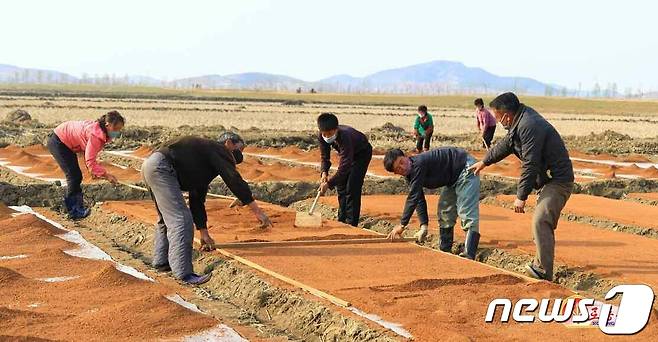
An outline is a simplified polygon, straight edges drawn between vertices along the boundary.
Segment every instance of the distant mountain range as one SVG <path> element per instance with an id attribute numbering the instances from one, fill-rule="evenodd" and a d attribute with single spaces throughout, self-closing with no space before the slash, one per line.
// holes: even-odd
<path id="1" fill-rule="evenodd" d="M 283 75 L 253 72 L 227 75 L 206 75 L 166 81 L 144 76 L 127 75 L 123 76 L 107 75 L 100 75 L 78 77 L 58 71 L 25 68 L 0 64 L 0 83 L 59 84 L 122 84 L 156 86 L 183 88 L 246 89 L 294 91 L 300 88 L 305 92 L 313 88 L 320 92 L 372 92 L 408 94 L 496 93 L 507 91 L 514 91 L 527 94 L 541 95 L 564 92 L 567 88 L 557 85 L 543 83 L 531 78 L 498 76 L 480 68 L 468 67 L 459 62 L 445 61 L 435 61 L 405 67 L 381 71 L 364 77 L 355 77 L 348 75 L 338 75 L 315 81 L 306 81 Z"/>

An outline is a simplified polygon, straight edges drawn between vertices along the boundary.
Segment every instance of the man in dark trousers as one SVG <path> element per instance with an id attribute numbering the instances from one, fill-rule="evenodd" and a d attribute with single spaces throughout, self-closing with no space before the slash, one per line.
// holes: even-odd
<path id="1" fill-rule="evenodd" d="M 318 138 L 321 155 L 321 180 L 320 191 L 322 195 L 329 189 L 337 188 L 339 207 L 338 220 L 356 227 L 359 222 L 361 203 L 361 194 L 365 176 L 372 157 L 372 147 L 367 138 L 364 134 L 349 126 L 339 125 L 337 117 L 330 113 L 322 113 L 317 119 L 319 131 Z M 332 146 L 338 152 L 340 159 L 337 172 L 329 179 L 328 174 L 331 167 L 330 154 Z"/>
<path id="2" fill-rule="evenodd" d="M 534 188 L 540 190 L 533 218 L 533 233 L 538 255 L 533 263 L 526 266 L 527 274 L 538 279 L 553 280 L 553 270 L 555 241 L 554 230 L 556 229 L 561 212 L 572 193 L 574 180 L 573 167 L 563 140 L 555 128 L 533 109 L 521 103 L 515 94 L 509 92 L 498 96 L 490 104 L 497 119 L 509 133 L 487 153 L 484 159 L 470 168 L 477 174 L 488 166 L 496 163 L 513 153 L 522 161 L 522 173 L 518 184 L 517 197 L 514 203 L 514 212 L 523 213 L 527 198 Z"/>
<path id="3" fill-rule="evenodd" d="M 244 204 L 249 206 L 263 227 L 272 226 L 271 221 L 254 200 L 248 184 L 243 180 L 236 167 L 242 160 L 243 141 L 236 133 L 226 132 L 217 141 L 194 136 L 188 136 L 169 141 L 144 161 L 142 168 L 143 177 L 151 192 L 158 214 L 158 222 L 156 223 L 153 265 L 156 269 L 163 271 L 171 270 L 176 278 L 193 285 L 202 284 L 210 279 L 211 274 L 200 276 L 193 273 L 192 256 L 192 248 L 194 233 L 194 224 L 199 231 L 203 247 L 208 250 L 214 243 L 207 230 L 207 216 L 205 208 L 205 202 L 209 184 L 219 175 L 232 193 Z M 189 209 L 185 202 L 183 191 L 189 192 Z"/>
<path id="4" fill-rule="evenodd" d="M 467 169 L 477 161 L 463 149 L 455 147 L 441 147 L 408 158 L 400 149 L 392 149 L 387 152 L 384 159 L 384 165 L 387 171 L 404 176 L 409 184 L 409 191 L 400 223 L 388 236 L 392 239 L 400 237 L 406 228 L 415 209 L 422 227 L 416 235 L 416 239 L 422 242 L 427 235 L 428 217 L 426 200 L 424 194 L 424 188 L 432 189 L 441 188 L 438 209 L 440 241 L 439 247 L 441 251 L 448 252 L 452 251 L 454 228 L 458 215 L 461 219 L 461 227 L 466 233 L 465 250 L 459 255 L 471 259 L 475 259 L 480 237 L 479 230 L 479 213 L 480 179 Z"/>

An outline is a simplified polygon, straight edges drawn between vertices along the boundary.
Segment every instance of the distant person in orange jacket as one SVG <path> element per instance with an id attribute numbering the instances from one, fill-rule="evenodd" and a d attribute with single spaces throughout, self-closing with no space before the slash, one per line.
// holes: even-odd
<path id="1" fill-rule="evenodd" d="M 106 179 L 113 183 L 117 183 L 117 178 L 106 171 L 97 161 L 97 157 L 105 145 L 119 136 L 125 124 L 125 118 L 117 111 L 111 111 L 94 121 L 90 120 L 65 122 L 56 127 L 49 136 L 47 146 L 50 152 L 66 176 L 67 192 L 64 202 L 70 219 L 77 220 L 87 217 L 90 213 L 90 209 L 84 207 L 82 190 L 81 185 L 83 177 L 78 161 L 77 153 L 84 153 L 86 165 L 93 177 Z"/>

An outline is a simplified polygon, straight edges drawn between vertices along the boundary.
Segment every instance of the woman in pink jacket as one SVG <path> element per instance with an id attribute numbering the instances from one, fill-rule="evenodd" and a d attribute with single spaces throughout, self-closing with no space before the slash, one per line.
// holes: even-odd
<path id="1" fill-rule="evenodd" d="M 56 127 L 53 133 L 49 135 L 48 146 L 49 150 L 66 176 L 68 190 L 64 202 L 70 218 L 74 220 L 85 218 L 90 214 L 90 210 L 84 207 L 81 184 L 83 178 L 76 153 L 84 153 L 85 163 L 93 177 L 106 179 L 114 184 L 118 180 L 97 163 L 97 156 L 104 146 L 113 139 L 118 137 L 126 121 L 118 111 L 111 111 L 94 121 L 90 120 L 82 121 L 71 121 L 65 122 Z"/>

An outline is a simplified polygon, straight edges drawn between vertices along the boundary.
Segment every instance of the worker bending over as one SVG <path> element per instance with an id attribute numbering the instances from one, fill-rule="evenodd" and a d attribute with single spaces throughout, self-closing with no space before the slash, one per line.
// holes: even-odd
<path id="1" fill-rule="evenodd" d="M 210 279 L 210 274 L 199 276 L 193 273 L 192 252 L 194 233 L 193 223 L 199 231 L 203 248 L 211 250 L 214 242 L 208 233 L 205 201 L 210 183 L 219 175 L 230 190 L 242 203 L 249 206 L 263 227 L 272 226 L 271 221 L 254 200 L 250 189 L 237 170 L 236 165 L 242 162 L 243 156 L 241 151 L 244 147 L 244 142 L 236 133 L 226 132 L 217 141 L 194 136 L 182 137 L 166 143 L 143 162 L 142 170 L 143 177 L 151 192 L 158 215 L 156 226 L 153 265 L 156 269 L 164 271 L 171 269 L 175 277 L 190 284 L 202 284 Z M 189 192 L 189 209 L 185 202 L 183 191 Z"/>
<path id="2" fill-rule="evenodd" d="M 433 189 L 441 188 L 438 207 L 439 227 L 440 242 L 439 247 L 441 251 L 450 252 L 452 248 L 455 223 L 458 215 L 461 219 L 461 227 L 466 233 L 466 239 L 464 251 L 460 255 L 471 259 L 475 259 L 480 236 L 479 231 L 479 212 L 480 178 L 467 169 L 477 161 L 464 150 L 456 147 L 442 147 L 410 157 L 405 156 L 401 149 L 392 149 L 387 152 L 384 159 L 384 165 L 386 170 L 405 177 L 409 184 L 409 191 L 400 223 L 388 236 L 392 239 L 400 237 L 406 228 L 415 209 L 421 225 L 416 237 L 420 242 L 426 238 L 429 220 L 424 192 L 424 188 Z"/>

